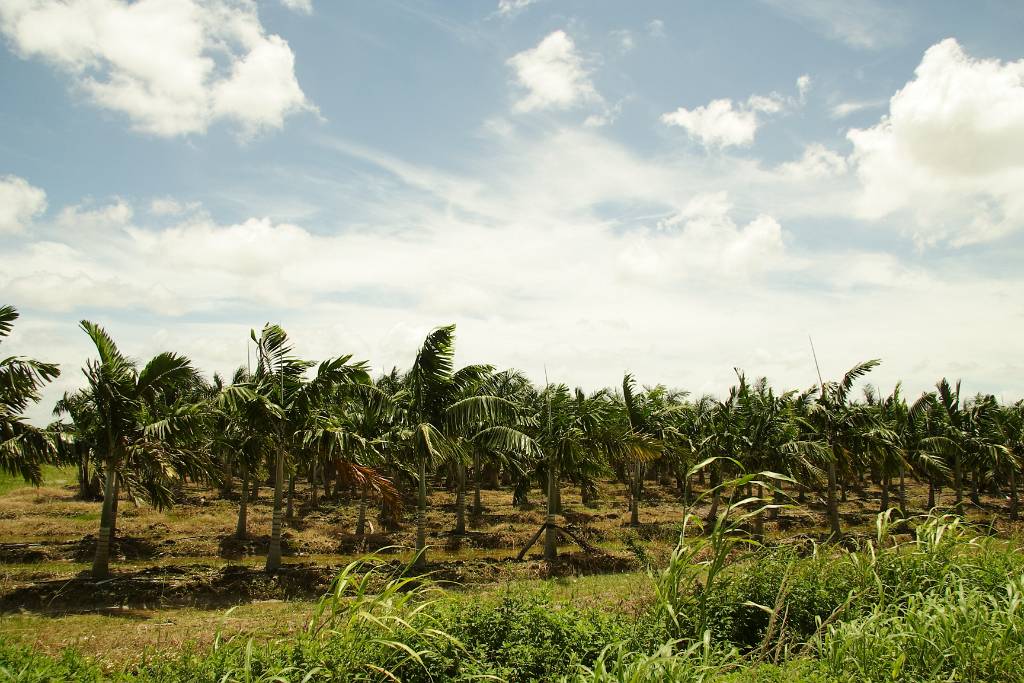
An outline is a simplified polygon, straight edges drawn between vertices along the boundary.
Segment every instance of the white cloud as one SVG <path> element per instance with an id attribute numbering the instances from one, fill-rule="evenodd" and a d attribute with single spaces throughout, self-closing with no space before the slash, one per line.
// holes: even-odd
<path id="1" fill-rule="evenodd" d="M 199 202 L 182 202 L 170 197 L 159 197 L 153 199 L 149 206 L 149 213 L 155 216 L 175 216 L 187 212 L 196 210 L 200 208 Z"/>
<path id="2" fill-rule="evenodd" d="M 944 241 L 960 244 L 989 240 L 1024 227 L 1024 123 L 1024 60 L 1013 62 L 973 59 L 951 38 L 928 48 L 912 80 L 891 98 L 889 114 L 869 129 L 853 129 L 847 134 L 854 147 L 852 158 L 863 187 L 859 215 L 873 219 L 904 211 L 912 220 L 914 237 L 921 243 Z"/>
<path id="3" fill-rule="evenodd" d="M 22 58 L 42 58 L 71 76 L 75 89 L 98 106 L 124 114 L 138 131 L 165 137 L 205 132 L 214 122 L 227 121 L 239 126 L 244 135 L 282 126 L 285 116 L 314 109 L 303 93 L 294 75 L 294 54 L 281 37 L 265 33 L 252 0 L 140 0 L 130 3 L 119 0 L 19 0 L 0 4 L 0 30 Z"/>
<path id="4" fill-rule="evenodd" d="M 810 85 L 809 77 L 803 76 L 796 81 L 800 95 L 799 99 L 787 98 L 776 92 L 766 95 L 753 94 L 745 102 L 735 103 L 729 98 L 716 99 L 707 104 L 690 109 L 682 107 L 659 117 L 664 124 L 684 128 L 691 138 L 698 140 L 706 147 L 748 146 L 754 142 L 757 130 L 762 122 L 760 115 L 778 114 L 792 108 L 803 106 L 806 90 Z"/>
<path id="5" fill-rule="evenodd" d="M 628 236 L 625 247 L 619 258 L 620 271 L 633 278 L 664 284 L 669 281 L 690 279 L 699 274 L 706 276 L 725 275 L 740 279 L 780 267 L 785 253 L 781 226 L 773 217 L 763 214 L 757 216 L 745 226 L 739 228 L 731 216 L 732 208 L 725 191 L 695 196 L 679 211 L 658 223 L 657 228 Z"/>
<path id="6" fill-rule="evenodd" d="M 807 95 L 811 89 L 813 84 L 812 80 L 809 74 L 804 74 L 797 78 L 797 86 L 799 102 L 802 104 L 806 102 Z"/>
<path id="7" fill-rule="evenodd" d="M 32 220 L 46 209 L 46 194 L 42 189 L 32 186 L 25 179 L 12 175 L 0 176 L 0 234 L 7 233 L 19 233 L 25 231 Z"/>
<path id="8" fill-rule="evenodd" d="M 497 11 L 500 16 L 507 17 L 514 16 L 524 10 L 531 5 L 535 4 L 539 0 L 499 0 Z"/>
<path id="9" fill-rule="evenodd" d="M 313 7 L 312 0 L 280 0 L 282 5 L 293 11 L 309 15 L 313 13 Z"/>
<path id="10" fill-rule="evenodd" d="M 875 49 L 898 41 L 904 33 L 908 22 L 905 10 L 894 3 L 882 3 L 877 0 L 861 0 L 855 3 L 844 0 L 761 0 L 766 4 L 823 34 L 830 38 L 838 40 L 852 47 L 863 49 Z"/>
<path id="11" fill-rule="evenodd" d="M 661 115 L 661 121 L 665 124 L 684 128 L 690 136 L 699 140 L 707 147 L 747 146 L 753 142 L 758 125 L 757 113 L 752 109 L 734 108 L 732 99 L 716 99 L 706 105 L 697 107 L 691 110 L 681 107 L 675 111 Z"/>
<path id="12" fill-rule="evenodd" d="M 844 174 L 848 171 L 848 161 L 844 156 L 817 143 L 812 143 L 806 147 L 801 158 L 796 161 L 783 163 L 779 167 L 779 171 L 785 175 L 800 180 L 815 178 L 827 178 Z"/>
<path id="13" fill-rule="evenodd" d="M 507 60 L 507 64 L 514 70 L 517 82 L 527 93 L 514 104 L 515 111 L 526 112 L 543 109 L 566 109 L 590 101 L 599 101 L 600 97 L 594 88 L 583 60 L 576 50 L 574 42 L 564 31 L 558 30 L 545 37 L 536 47 L 520 52 Z"/>
<path id="14" fill-rule="evenodd" d="M 53 220 L 37 220 L 30 235 L 15 239 L 0 276 L 0 289 L 25 312 L 23 332 L 10 349 L 62 363 L 70 383 L 90 350 L 75 337 L 75 322 L 85 311 L 110 329 L 125 351 L 140 359 L 166 348 L 186 353 L 207 371 L 227 372 L 244 361 L 247 330 L 269 319 L 286 326 L 304 358 L 353 353 L 382 367 L 407 366 L 422 335 L 437 323 L 459 323 L 459 364 L 483 361 L 520 368 L 541 380 L 545 364 L 551 377 L 592 388 L 612 384 L 628 368 L 644 380 L 718 393 L 734 381 L 733 366 L 766 375 L 783 387 L 810 386 L 814 370 L 804 350 L 810 330 L 829 377 L 866 357 L 883 356 L 887 364 L 875 381 L 908 380 L 908 390 L 923 388 L 946 371 L 948 358 L 1011 358 L 1024 318 L 1005 314 L 1024 284 L 1019 278 L 973 273 L 958 266 L 934 275 L 891 254 L 867 252 L 841 244 L 808 251 L 784 226 L 808 204 L 837 203 L 817 191 L 820 183 L 853 182 L 849 178 L 799 181 L 752 161 L 692 154 L 641 155 L 591 129 L 518 127 L 490 140 L 492 153 L 457 173 L 438 171 L 337 140 L 322 139 L 324 148 L 358 158 L 386 191 L 359 186 L 340 199 L 328 188 L 351 221 L 332 229 L 262 216 L 226 222 L 199 210 L 155 218 L 120 199 L 59 208 Z M 984 362 L 972 377 L 994 389 L 1024 387 L 1024 369 Z M 962 322 L 937 342 L 926 332 L 955 307 Z M 1005 335 L 985 334 L 995 321 L 1004 326 Z M 377 254 L 388 254 L 385 272 Z M 302 177 L 305 186 L 324 179 Z"/>
<path id="15" fill-rule="evenodd" d="M 888 104 L 888 100 L 860 100 L 856 101 L 843 101 L 833 106 L 830 111 L 830 117 L 834 119 L 842 119 L 854 113 L 865 110 L 879 108 Z"/>
<path id="16" fill-rule="evenodd" d="M 660 38 L 665 36 L 664 29 L 665 25 L 663 20 L 659 19 L 652 19 L 647 25 L 648 34 L 652 37 Z"/>

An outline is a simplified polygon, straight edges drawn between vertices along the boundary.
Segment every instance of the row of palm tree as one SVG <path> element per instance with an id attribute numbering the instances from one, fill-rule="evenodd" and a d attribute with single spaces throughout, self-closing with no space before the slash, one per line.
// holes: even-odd
<path id="1" fill-rule="evenodd" d="M 22 414 L 59 370 L 52 364 L 16 357 L 0 361 L 0 468 L 39 483 L 42 463 L 73 464 L 78 468 L 80 495 L 103 500 L 92 575 L 106 577 L 121 498 L 165 508 L 176 501 L 186 480 L 239 490 L 236 538 L 248 538 L 248 507 L 260 481 L 273 483 L 273 510 L 266 567 L 272 573 L 281 566 L 283 528 L 293 518 L 296 481 L 305 480 L 312 507 L 344 490 L 359 498 L 357 535 L 366 533 L 368 508 L 377 508 L 385 528 L 400 524 L 404 506 L 413 503 L 419 564 L 426 564 L 429 490 L 443 484 L 455 493 L 455 535 L 467 532 L 467 493 L 472 479 L 472 515 L 482 513 L 482 483 L 507 485 L 515 503 L 524 503 L 535 482 L 545 493 L 544 552 L 550 560 L 556 556 L 562 488 L 576 485 L 586 506 L 596 501 L 599 481 L 611 477 L 626 485 L 630 525 L 640 525 L 645 486 L 655 478 L 674 485 L 684 506 L 693 505 L 696 481 L 707 489 L 709 522 L 717 518 L 722 497 L 743 494 L 768 502 L 753 519 L 752 534 L 762 536 L 765 515 L 775 515 L 783 502 L 823 501 L 831 537 L 842 536 L 839 502 L 869 477 L 881 487 L 880 509 L 908 514 L 907 479 L 928 482 L 931 508 L 941 487 L 952 487 L 955 510 L 963 514 L 967 499 L 979 504 L 982 491 L 1008 493 L 1010 518 L 1018 517 L 1017 481 L 1024 461 L 1024 402 L 1004 405 L 991 396 L 962 397 L 959 385 L 944 380 L 908 404 L 899 386 L 886 397 L 867 385 L 858 399 L 853 390 L 879 363 L 876 359 L 854 366 L 840 378 L 800 391 L 776 392 L 763 377 L 751 382 L 742 371 L 725 396 L 693 398 L 662 385 L 642 386 L 628 373 L 617 387 L 589 393 L 556 382 L 537 387 L 519 372 L 481 364 L 455 368 L 455 326 L 439 327 L 428 334 L 408 370 L 372 377 L 367 364 L 343 355 L 316 363 L 297 357 L 283 328 L 270 324 L 250 334 L 256 356 L 228 380 L 216 375 L 207 382 L 185 356 L 165 351 L 142 365 L 125 356 L 101 326 L 81 321 L 97 352 L 84 366 L 85 387 L 60 399 L 54 411 L 61 420 L 42 430 L 27 423 Z M 745 471 L 762 473 L 739 491 L 723 491 L 722 483 Z M 8 306 L 0 309 L 0 341 L 9 334 L 18 313 Z"/>

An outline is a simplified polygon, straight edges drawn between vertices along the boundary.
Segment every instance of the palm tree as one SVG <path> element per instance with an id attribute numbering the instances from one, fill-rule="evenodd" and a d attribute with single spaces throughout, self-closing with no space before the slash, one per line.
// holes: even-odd
<path id="1" fill-rule="evenodd" d="M 1005 471 L 1008 477 L 1009 489 L 1009 513 L 1010 519 L 1016 521 L 1018 517 L 1018 493 L 1017 476 L 1024 464 L 1024 400 L 1020 400 L 1011 406 L 1004 406 L 1000 413 L 1000 424 L 1007 449 L 1007 456 L 1004 461 Z"/>
<path id="2" fill-rule="evenodd" d="M 45 432 L 29 424 L 22 415 L 29 405 L 39 400 L 39 392 L 43 386 L 61 374 L 57 365 L 19 356 L 11 356 L 0 359 L 0 471 L 23 477 L 27 481 L 39 485 L 41 481 L 41 464 L 54 454 L 53 442 Z M 19 315 L 14 306 L 0 306 L 0 343 L 9 336 Z"/>
<path id="3" fill-rule="evenodd" d="M 311 452 L 313 462 L 320 461 L 343 481 L 355 484 L 360 492 L 360 503 L 355 535 L 365 535 L 367 504 L 371 494 L 380 499 L 389 511 L 400 511 L 402 501 L 392 481 L 381 473 L 380 469 L 398 458 L 397 445 L 406 435 L 402 406 L 405 395 L 404 389 L 391 390 L 387 383 L 379 381 L 375 383 L 354 382 L 341 385 L 332 401 L 322 403 L 316 409 L 303 435 L 304 446 Z"/>
<path id="4" fill-rule="evenodd" d="M 969 449 L 967 427 L 967 411 L 960 398 L 960 380 L 953 386 L 944 378 L 937 383 L 936 407 L 941 418 L 940 426 L 945 455 L 951 466 L 955 496 L 955 511 L 962 516 L 964 511 L 963 502 L 963 459 Z"/>
<path id="5" fill-rule="evenodd" d="M 231 478 L 230 470 L 240 471 L 241 484 L 238 515 L 234 537 L 241 541 L 248 537 L 247 516 L 251 482 L 257 475 L 260 464 L 272 449 L 272 442 L 263 423 L 265 416 L 273 409 L 265 397 L 252 391 L 253 377 L 247 368 L 238 368 L 233 375 L 231 383 L 224 386 L 215 375 L 215 390 L 211 399 L 210 423 L 211 450 L 229 470 L 222 473 L 225 478 Z"/>
<path id="6" fill-rule="evenodd" d="M 330 400 L 339 385 L 351 383 L 365 383 L 370 381 L 363 362 L 352 363 L 350 354 L 322 361 L 311 379 L 305 376 L 314 363 L 296 358 L 286 333 L 280 326 L 267 323 L 258 337 L 253 329 L 250 336 L 257 346 L 257 367 L 253 374 L 251 393 L 259 398 L 253 404 L 264 418 L 263 423 L 274 443 L 274 491 L 272 525 L 266 567 L 268 573 L 275 573 L 281 566 L 282 503 L 286 470 L 291 456 L 301 451 L 307 438 L 311 420 L 315 419 L 318 408 Z"/>
<path id="7" fill-rule="evenodd" d="M 135 363 L 122 354 L 112 339 L 102 327 L 84 320 L 80 324 L 95 345 L 99 359 L 88 361 L 84 371 L 88 383 L 87 394 L 90 411 L 95 414 L 96 456 L 103 469 L 103 503 L 92 576 L 97 579 L 108 577 L 111 540 L 116 521 L 116 502 L 122 485 L 130 496 L 145 498 L 158 507 L 170 505 L 173 500 L 171 485 L 173 477 L 188 474 L 200 476 L 210 468 L 202 450 L 177 447 L 176 438 L 194 433 L 202 414 L 194 400 L 198 377 L 188 358 L 169 352 L 157 354 L 139 371 Z"/>
<path id="8" fill-rule="evenodd" d="M 60 461 L 72 463 L 76 466 L 79 489 L 78 497 L 82 500 L 94 500 L 99 497 L 100 491 L 99 467 L 93 466 L 97 445 L 100 441 L 100 436 L 97 432 L 97 417 L 87 390 L 82 389 L 72 393 L 65 392 L 61 399 L 57 401 L 53 410 L 53 416 L 60 418 L 67 415 L 73 422 L 69 425 L 60 420 L 50 425 L 49 430 L 54 437 Z"/>
<path id="9" fill-rule="evenodd" d="M 453 371 L 455 326 L 449 325 L 431 330 L 418 352 L 408 375 L 410 430 L 406 448 L 416 464 L 418 479 L 416 548 L 417 552 L 416 567 L 426 567 L 426 534 L 427 472 L 441 463 L 452 463 L 466 458 L 466 437 L 486 427 L 507 427 L 488 431 L 485 441 L 490 447 L 522 452 L 531 450 L 529 437 L 512 427 L 518 420 L 518 409 L 511 401 L 491 394 L 474 394 L 469 390 L 492 371 L 489 366 L 472 365 Z"/>
<path id="10" fill-rule="evenodd" d="M 624 445 L 632 443 L 632 447 L 622 448 L 621 453 L 625 458 L 624 465 L 629 468 L 630 498 L 630 526 L 639 526 L 639 500 L 642 490 L 643 472 L 645 464 L 661 456 L 669 420 L 671 408 L 664 401 L 666 392 L 663 386 L 639 391 L 632 375 L 628 373 L 623 377 L 622 388 L 623 404 L 628 430 L 617 439 L 618 443 Z"/>
<path id="11" fill-rule="evenodd" d="M 837 539 L 842 535 L 836 494 L 838 466 L 850 450 L 850 444 L 865 427 L 865 413 L 850 405 L 848 398 L 855 382 L 881 363 L 875 359 L 855 365 L 837 382 L 820 382 L 817 400 L 808 407 L 805 423 L 827 449 L 827 514 L 832 540 Z"/>

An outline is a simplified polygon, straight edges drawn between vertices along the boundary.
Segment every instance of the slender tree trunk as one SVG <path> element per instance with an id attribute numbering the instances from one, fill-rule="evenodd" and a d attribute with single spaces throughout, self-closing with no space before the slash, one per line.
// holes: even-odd
<path id="1" fill-rule="evenodd" d="M 114 524 L 114 518 L 116 514 L 114 503 L 117 493 L 115 468 L 111 457 L 106 464 L 105 469 L 104 494 L 102 508 L 99 534 L 97 538 L 96 553 L 91 572 L 93 579 L 103 579 L 109 577 L 109 563 L 110 549 Z"/>
<path id="2" fill-rule="evenodd" d="M 461 459 L 456 465 L 456 524 L 454 533 L 458 535 L 464 535 L 466 530 L 465 519 L 465 467 Z"/>
<path id="3" fill-rule="evenodd" d="M 928 485 L 929 483 L 928 509 L 931 510 L 936 507 L 936 494 L 935 485 L 932 477 L 929 477 Z"/>
<path id="4" fill-rule="evenodd" d="M 325 499 L 330 498 L 331 488 L 331 479 L 333 472 L 332 462 L 325 462 L 324 464 L 322 476 L 323 482 L 323 495 Z"/>
<path id="5" fill-rule="evenodd" d="M 293 504 L 295 488 L 295 474 L 288 475 L 288 484 L 286 506 L 286 521 L 291 522 L 293 518 Z"/>
<path id="6" fill-rule="evenodd" d="M 247 513 L 249 486 L 249 466 L 247 461 L 243 460 L 241 467 L 242 471 L 242 482 L 238 518 L 236 527 L 235 538 L 242 540 L 247 537 Z"/>
<path id="7" fill-rule="evenodd" d="M 114 488 L 114 492 L 112 504 L 112 510 L 110 530 L 110 546 L 111 552 L 113 552 L 117 536 L 117 522 L 119 503 L 119 478 L 115 475 Z"/>
<path id="8" fill-rule="evenodd" d="M 555 482 L 554 500 L 555 502 L 555 514 L 562 514 L 563 510 L 562 507 L 561 494 L 560 483 L 558 480 L 557 472 L 556 471 Z"/>
<path id="9" fill-rule="evenodd" d="M 221 471 L 221 481 L 219 490 L 222 497 L 226 497 L 231 493 L 233 486 L 233 474 L 231 465 L 225 452 L 221 457 L 220 467 Z"/>
<path id="10" fill-rule="evenodd" d="M 906 488 L 905 479 L 905 466 L 901 464 L 899 472 L 899 504 L 901 517 L 906 518 L 908 517 Z"/>
<path id="11" fill-rule="evenodd" d="M 481 498 L 481 480 L 482 476 L 481 469 L 481 460 L 478 453 L 474 453 L 474 462 L 473 466 L 474 476 L 474 493 L 472 513 L 475 517 L 483 513 Z"/>
<path id="12" fill-rule="evenodd" d="M 314 510 L 318 507 L 318 491 L 317 487 L 318 473 L 317 462 L 315 460 L 311 463 L 310 470 L 310 476 L 309 483 L 311 495 L 311 505 Z"/>
<path id="13" fill-rule="evenodd" d="M 415 563 L 416 570 L 421 570 L 425 569 L 427 564 L 426 545 L 425 541 L 426 535 L 425 527 L 426 521 L 427 492 L 426 471 L 426 458 L 421 456 L 419 464 L 418 501 L 416 519 L 416 545 L 417 557 Z"/>
<path id="14" fill-rule="evenodd" d="M 81 456 L 78 469 L 79 491 L 79 499 L 88 501 L 90 492 L 89 468 L 88 451 Z"/>
<path id="15" fill-rule="evenodd" d="M 827 470 L 828 480 L 827 485 L 828 489 L 827 494 L 827 512 L 831 536 L 833 540 L 838 540 L 841 535 L 841 529 L 836 496 L 837 479 L 836 470 L 834 459 L 830 459 L 828 465 Z"/>
<path id="16" fill-rule="evenodd" d="M 283 449 L 279 447 L 276 458 L 274 484 L 272 527 L 268 554 L 265 569 L 267 573 L 273 574 L 280 568 L 282 555 L 281 542 L 282 527 L 284 483 L 285 475 Z"/>
<path id="17" fill-rule="evenodd" d="M 549 462 L 548 472 L 547 513 L 545 519 L 544 559 L 549 562 L 555 560 L 557 556 L 557 532 L 554 527 L 555 521 L 555 516 L 559 510 L 558 495 L 559 489 L 557 468 L 552 458 Z"/>
<path id="18" fill-rule="evenodd" d="M 357 536 L 361 536 L 365 535 L 366 527 L 366 516 L 368 500 L 368 491 L 366 486 L 361 487 L 360 503 L 358 513 L 357 523 L 355 533 Z"/>
<path id="19" fill-rule="evenodd" d="M 633 474 L 633 482 L 630 505 L 630 526 L 635 527 L 639 526 L 639 501 L 642 471 L 639 461 L 635 466 Z"/>
<path id="20" fill-rule="evenodd" d="M 887 474 L 881 477 L 881 493 L 880 512 L 886 512 L 889 508 L 889 493 L 890 479 Z"/>
<path id="21" fill-rule="evenodd" d="M 256 502 L 258 499 L 260 482 L 259 471 L 259 465 L 257 465 L 257 470 L 255 474 L 251 473 L 250 477 L 252 481 L 252 484 L 249 499 L 250 497 L 250 502 Z"/>
<path id="22" fill-rule="evenodd" d="M 976 505 L 980 505 L 980 486 L 981 472 L 980 468 L 977 467 L 973 469 L 971 479 L 972 483 L 970 497 L 972 502 Z"/>
<path id="23" fill-rule="evenodd" d="M 1009 475 L 1010 496 L 1009 497 L 1009 519 L 1015 521 L 1018 519 L 1018 501 L 1016 475 L 1015 470 L 1011 464 Z"/>
<path id="24" fill-rule="evenodd" d="M 955 509 L 958 515 L 963 515 L 964 511 L 963 504 L 963 487 L 961 462 L 959 452 L 954 456 L 954 478 L 955 500 Z"/>

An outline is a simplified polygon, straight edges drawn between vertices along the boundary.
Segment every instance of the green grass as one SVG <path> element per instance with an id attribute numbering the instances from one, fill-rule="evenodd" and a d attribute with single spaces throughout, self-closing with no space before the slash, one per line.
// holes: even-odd
<path id="1" fill-rule="evenodd" d="M 747 549 L 740 538 L 723 533 L 688 538 L 665 568 L 650 573 L 510 583 L 485 589 L 443 590 L 422 578 L 405 579 L 381 565 L 355 563 L 344 570 L 326 599 L 303 607 L 305 627 L 285 637 L 223 631 L 223 637 L 161 651 L 146 651 L 130 663 L 113 664 L 69 649 L 55 658 L 0 636 L 0 680 L 106 680 L 151 681 L 390 680 L 384 671 L 402 681 L 506 680 L 511 681 L 723 681 L 767 683 L 789 681 L 1024 681 L 1024 555 L 1013 545 L 986 537 L 952 517 L 919 520 L 915 540 L 894 547 L 882 520 L 877 540 L 851 552 L 829 546 L 804 555 L 788 547 Z M 105 622 L 95 616 L 82 616 L 85 630 Z M 290 607 L 283 603 L 266 608 L 269 619 Z M 259 606 L 246 606 L 247 618 L 258 619 Z"/>
<path id="2" fill-rule="evenodd" d="M 74 466 L 64 466 L 42 465 L 43 486 L 64 486 L 75 483 L 77 475 Z M 17 476 L 4 472 L 0 472 L 0 496 L 18 489 L 32 487 L 31 483 L 25 481 L 21 476 Z"/>

